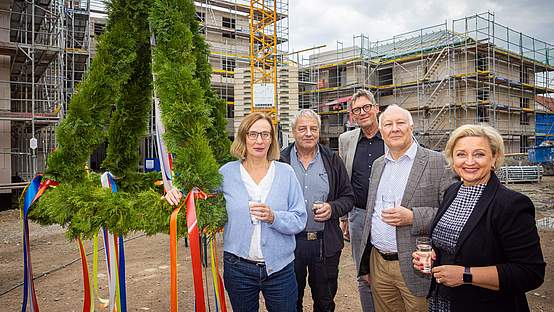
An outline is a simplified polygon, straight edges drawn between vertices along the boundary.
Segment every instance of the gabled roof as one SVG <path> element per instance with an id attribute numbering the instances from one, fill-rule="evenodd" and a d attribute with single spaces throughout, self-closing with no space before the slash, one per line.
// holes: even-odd
<path id="1" fill-rule="evenodd" d="M 395 38 L 384 41 L 373 42 L 369 50 L 369 58 L 380 58 L 384 59 L 395 58 L 432 50 L 450 45 L 456 45 L 464 42 L 464 38 L 461 36 L 447 30 L 440 30 L 414 36 L 410 38 L 395 40 Z"/>

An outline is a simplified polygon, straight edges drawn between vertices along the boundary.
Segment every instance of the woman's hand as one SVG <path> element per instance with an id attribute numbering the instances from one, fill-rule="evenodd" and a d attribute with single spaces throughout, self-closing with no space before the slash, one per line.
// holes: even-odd
<path id="1" fill-rule="evenodd" d="M 260 221 L 263 221 L 272 224 L 274 221 L 274 214 L 271 208 L 267 205 L 263 203 L 252 203 L 250 206 L 250 214 Z"/>
<path id="2" fill-rule="evenodd" d="M 176 188 L 174 188 L 169 191 L 168 191 L 164 197 L 169 204 L 172 205 L 178 205 L 183 196 L 181 191 L 180 191 Z"/>
<path id="3" fill-rule="evenodd" d="M 436 280 L 437 283 L 442 284 L 449 287 L 455 287 L 459 286 L 463 284 L 463 279 L 464 267 L 456 265 L 443 265 L 432 268 L 433 276 Z"/>
<path id="4" fill-rule="evenodd" d="M 431 272 L 425 273 L 427 272 L 423 272 L 424 268 L 425 260 L 427 260 L 427 262 L 432 268 L 432 264 L 436 259 L 436 255 L 434 251 L 435 250 L 431 250 L 431 256 L 430 260 L 425 258 L 429 256 L 426 253 L 418 251 L 414 251 L 412 254 L 412 261 L 414 269 L 418 270 L 423 273 L 426 274 L 431 274 Z"/>

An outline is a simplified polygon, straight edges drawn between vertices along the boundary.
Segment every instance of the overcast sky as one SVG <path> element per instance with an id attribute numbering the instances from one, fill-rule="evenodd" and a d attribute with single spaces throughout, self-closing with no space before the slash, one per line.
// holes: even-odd
<path id="1" fill-rule="evenodd" d="M 289 51 L 295 51 L 323 44 L 328 46 L 322 50 L 336 49 L 337 40 L 342 41 L 345 47 L 352 46 L 352 37 L 361 33 L 368 35 L 371 41 L 387 39 L 399 34 L 425 27 L 447 22 L 449 30 L 452 26 L 452 19 L 457 19 L 488 11 L 495 14 L 495 21 L 510 28 L 554 45 L 554 0 L 525 0 L 521 1 L 511 0 L 461 0 L 457 1 L 441 0 L 383 0 L 379 1 L 357 0 L 289 0 Z"/>

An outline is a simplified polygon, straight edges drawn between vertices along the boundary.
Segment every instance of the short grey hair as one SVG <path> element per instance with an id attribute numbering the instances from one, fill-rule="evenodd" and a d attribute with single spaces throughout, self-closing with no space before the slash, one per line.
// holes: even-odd
<path id="1" fill-rule="evenodd" d="M 396 104 L 390 104 L 379 116 L 379 129 L 381 129 L 382 119 L 383 115 L 384 115 L 389 111 L 395 109 L 400 111 L 405 114 L 410 126 L 413 126 L 414 123 L 413 120 L 411 113 L 407 110 L 401 107 Z"/>
<path id="2" fill-rule="evenodd" d="M 319 129 L 320 127 L 321 129 L 321 117 L 314 110 L 310 109 L 301 109 L 297 115 L 293 117 L 292 122 L 292 128 L 295 129 L 299 118 L 310 118 L 316 120 Z"/>
<path id="3" fill-rule="evenodd" d="M 371 91 L 364 89 L 359 89 L 352 95 L 351 104 L 352 105 L 358 98 L 365 97 L 370 100 L 371 104 L 373 105 L 377 105 L 375 98 Z"/>

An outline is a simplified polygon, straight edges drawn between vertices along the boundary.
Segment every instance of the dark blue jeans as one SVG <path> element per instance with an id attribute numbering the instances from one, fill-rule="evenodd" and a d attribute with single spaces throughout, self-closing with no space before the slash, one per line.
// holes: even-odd
<path id="1" fill-rule="evenodd" d="M 268 312 L 296 312 L 297 286 L 294 271 L 294 266 L 293 262 L 290 263 L 281 270 L 268 277 L 265 265 L 256 264 L 249 262 L 230 253 L 224 251 L 224 280 L 226 289 L 234 312 L 246 312 L 259 311 L 259 294 L 261 290 L 264 297 L 266 308 Z"/>
<path id="2" fill-rule="evenodd" d="M 310 241 L 304 239 L 296 238 L 295 260 L 294 262 L 296 278 L 298 286 L 297 312 L 303 312 L 303 300 L 306 283 L 306 276 L 308 276 L 308 283 L 310 287 L 313 301 L 313 312 L 327 312 L 335 310 L 334 298 L 337 292 L 338 280 L 338 269 L 341 252 L 329 257 L 324 257 L 324 243 L 322 239 Z"/>

